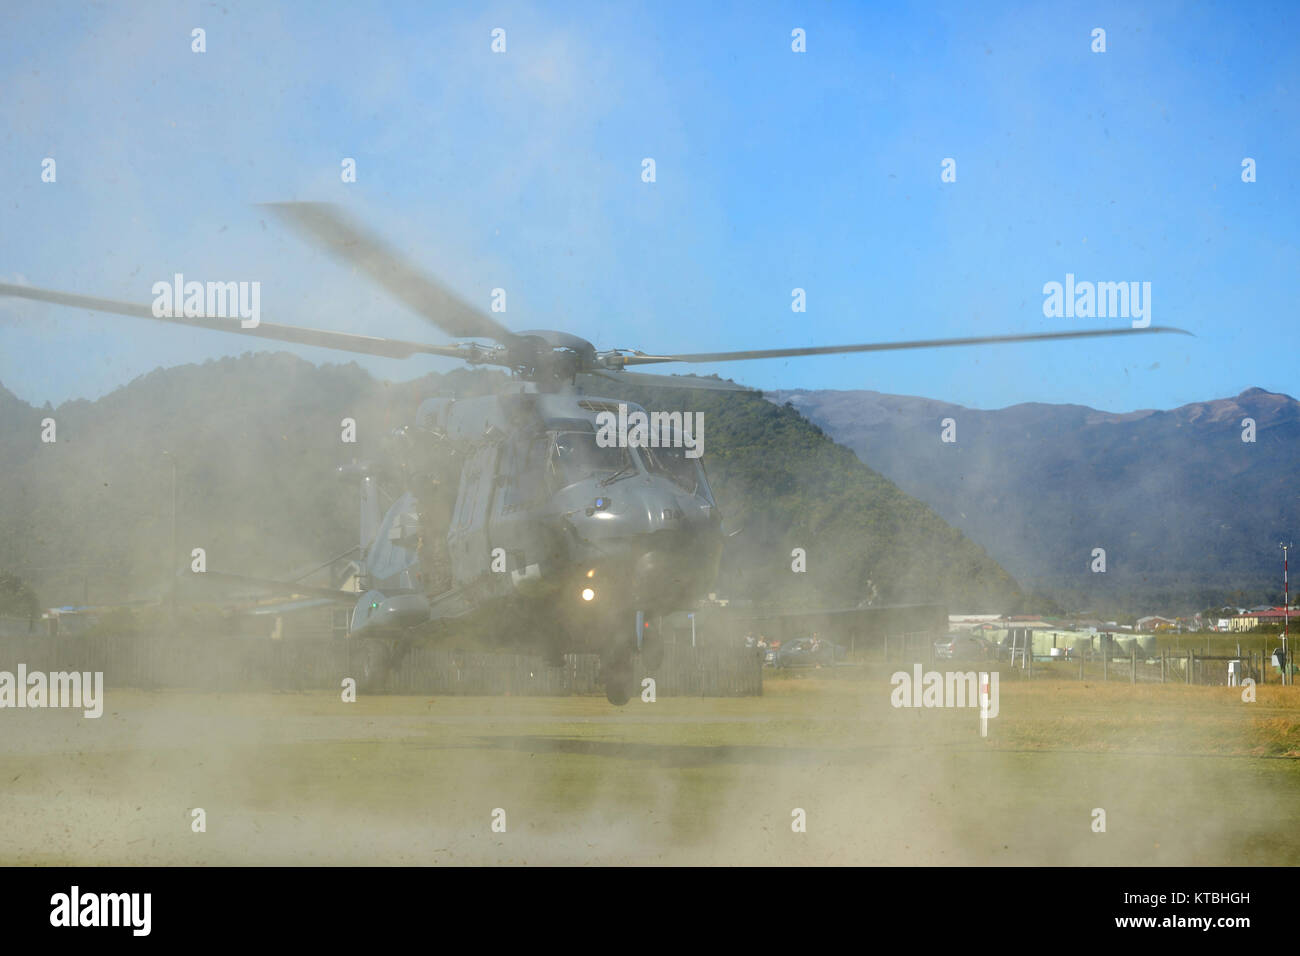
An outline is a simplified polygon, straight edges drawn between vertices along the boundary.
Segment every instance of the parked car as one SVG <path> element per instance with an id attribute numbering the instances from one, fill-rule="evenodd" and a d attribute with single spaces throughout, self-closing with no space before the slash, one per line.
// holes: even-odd
<path id="1" fill-rule="evenodd" d="M 829 641 L 810 638 L 796 638 L 782 643 L 776 654 L 776 666 L 785 668 L 800 667 L 832 667 L 845 656 L 845 648 Z"/>
<path id="2" fill-rule="evenodd" d="M 935 658 L 949 660 L 998 660 L 1005 656 L 1004 649 L 998 645 L 984 638 L 968 634 L 951 634 L 934 644 Z"/>

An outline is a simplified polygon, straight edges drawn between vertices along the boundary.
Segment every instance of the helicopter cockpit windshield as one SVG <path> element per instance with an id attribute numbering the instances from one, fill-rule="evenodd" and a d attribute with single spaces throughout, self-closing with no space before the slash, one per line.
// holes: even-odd
<path id="1" fill-rule="evenodd" d="M 693 495 L 701 490 L 702 478 L 698 460 L 686 457 L 686 449 L 677 442 L 667 442 L 658 447 L 643 447 L 639 449 L 648 473 L 667 478 L 686 492 Z"/>
<path id="2" fill-rule="evenodd" d="M 589 427 L 554 431 L 547 469 L 551 478 L 557 485 L 564 486 L 593 476 L 607 478 L 617 475 L 633 475 L 637 473 L 636 466 L 625 447 L 601 447 L 597 442 L 595 432 Z"/>

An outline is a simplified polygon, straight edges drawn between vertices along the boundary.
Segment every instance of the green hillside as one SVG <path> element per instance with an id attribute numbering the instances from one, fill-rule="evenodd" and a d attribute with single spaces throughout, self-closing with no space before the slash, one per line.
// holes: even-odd
<path id="1" fill-rule="evenodd" d="M 874 596 L 874 604 L 944 602 L 957 609 L 1018 607 L 1022 597 L 1014 580 L 990 557 L 921 502 L 906 495 L 789 406 L 776 406 L 754 393 L 622 388 L 612 383 L 600 390 L 610 397 L 630 397 L 648 409 L 703 411 L 705 465 L 728 532 L 736 532 L 725 553 L 718 593 L 776 604 L 815 606 L 854 606 Z M 805 549 L 808 572 L 799 575 L 791 571 L 793 548 Z"/>
<path id="2" fill-rule="evenodd" d="M 356 488 L 334 475 L 338 464 L 381 455 L 386 433 L 412 421 L 421 397 L 449 390 L 483 392 L 497 373 L 463 371 L 400 384 L 378 382 L 354 364 L 315 366 L 284 353 L 259 354 L 152 372 L 95 402 L 80 401 L 42 412 L 0 392 L 0 571 L 14 572 L 34 586 L 44 604 L 111 601 L 158 594 L 167 580 L 171 523 L 171 452 L 176 460 L 178 552 L 187 560 L 192 548 L 204 547 L 210 569 L 280 577 L 312 568 L 356 543 Z M 876 604 L 944 601 L 961 610 L 1007 610 L 1022 599 L 1014 580 L 976 545 L 831 440 L 794 410 L 749 394 L 654 389 L 652 396 L 611 382 L 602 395 L 635 399 L 651 409 L 704 411 L 706 464 L 730 538 L 717 591 L 726 597 L 776 604 L 851 606 L 873 597 Z M 57 442 L 40 442 L 40 419 L 49 415 L 57 422 Z M 791 550 L 807 551 L 807 574 L 791 572 Z M 357 420 L 357 444 L 341 441 L 342 419 Z"/>

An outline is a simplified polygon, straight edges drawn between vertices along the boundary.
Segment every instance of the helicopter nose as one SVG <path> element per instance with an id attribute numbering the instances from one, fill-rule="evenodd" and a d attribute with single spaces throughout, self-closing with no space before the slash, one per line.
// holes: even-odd
<path id="1" fill-rule="evenodd" d="M 656 502 L 650 515 L 654 546 L 638 555 L 634 563 L 632 576 L 634 599 L 642 607 L 678 604 L 695 598 L 715 575 L 721 551 L 720 517 L 709 502 L 675 494 Z"/>
<path id="2" fill-rule="evenodd" d="M 656 478 L 652 487 L 648 488 L 642 502 L 650 528 L 654 531 L 691 531 L 708 527 L 716 511 L 706 499 L 686 493 L 670 482 Z"/>
<path id="3" fill-rule="evenodd" d="M 651 606 L 672 598 L 678 594 L 689 592 L 698 577 L 698 570 L 692 561 L 683 559 L 685 555 L 676 551 L 653 550 L 641 554 L 635 564 L 633 579 L 636 603 L 646 606 Z"/>

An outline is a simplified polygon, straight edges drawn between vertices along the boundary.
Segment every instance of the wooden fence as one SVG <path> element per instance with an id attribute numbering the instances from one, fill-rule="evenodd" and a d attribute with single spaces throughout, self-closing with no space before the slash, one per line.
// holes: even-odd
<path id="1" fill-rule="evenodd" d="M 228 638 L 213 640 L 149 637 L 102 637 L 24 635 L 0 637 L 0 671 L 14 672 L 21 663 L 30 671 L 103 671 L 106 687 L 167 688 L 219 691 L 283 691 L 338 690 L 345 677 L 361 680 L 362 647 L 349 640 L 271 640 L 263 638 Z M 540 656 L 506 653 L 474 653 L 414 646 L 399 658 L 379 691 L 397 694 L 560 696 L 604 693 L 598 654 L 566 654 L 563 666 L 547 665 Z M 638 659 L 634 661 L 639 693 L 641 678 L 654 677 L 656 696 L 745 696 L 762 694 L 762 666 L 753 650 L 693 647 L 668 645 L 660 667 L 651 670 Z"/>

